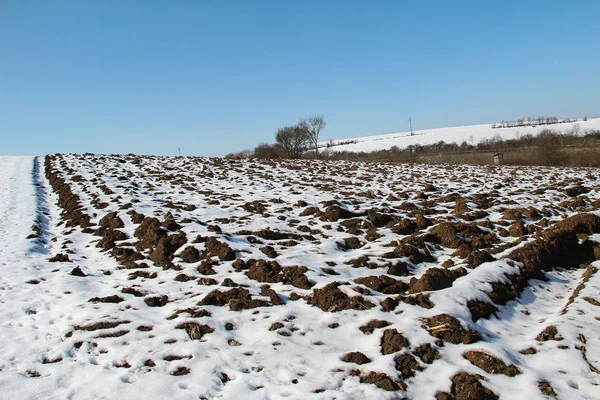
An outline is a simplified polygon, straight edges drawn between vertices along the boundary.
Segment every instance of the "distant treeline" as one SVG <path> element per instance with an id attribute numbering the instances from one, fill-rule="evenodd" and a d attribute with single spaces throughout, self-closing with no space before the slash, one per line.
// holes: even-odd
<path id="1" fill-rule="evenodd" d="M 526 118 L 522 118 L 515 121 L 503 121 L 498 124 L 492 124 L 491 128 L 495 129 L 498 128 L 505 128 L 524 127 L 528 126 L 533 127 L 545 125 L 549 125 L 563 123 L 570 123 L 577 122 L 577 119 L 562 119 L 560 120 L 556 117 L 539 117 L 535 118 L 530 117 Z M 587 117 L 585 117 L 581 120 L 587 121 Z"/>
<path id="2" fill-rule="evenodd" d="M 368 152 L 334 151 L 329 148 L 322 150 L 319 154 L 319 158 L 329 160 L 341 160 L 387 162 L 473 164 L 493 164 L 493 155 L 497 153 L 504 153 L 504 164 L 521 165 L 573 166 L 600 167 L 600 130 L 589 130 L 581 132 L 579 126 L 576 125 L 565 133 L 549 129 L 543 129 L 538 135 L 527 134 L 510 139 L 504 139 L 498 134 L 489 139 L 484 139 L 476 144 L 465 141 L 461 143 L 447 143 L 443 141 L 428 145 L 410 145 L 402 149 L 396 146 L 383 150 Z M 278 150 L 277 146 L 262 143 L 253 150 L 228 155 L 225 157 L 259 158 L 286 158 Z M 306 152 L 304 158 L 314 158 L 313 152 Z"/>
<path id="3" fill-rule="evenodd" d="M 476 164 L 494 164 L 493 155 L 499 153 L 504 154 L 503 164 L 518 165 L 575 166 L 600 167 L 600 130 L 589 130 L 583 133 L 576 127 L 564 133 L 544 128 L 538 135 L 527 134 L 510 139 L 504 139 L 499 135 L 483 140 L 476 144 L 470 144 L 465 141 L 461 143 L 447 143 L 443 141 L 428 145 L 411 145 L 402 149 L 395 146 L 389 149 L 370 152 L 352 152 L 348 151 L 322 152 L 322 159 L 340 160 L 425 163 Z"/>

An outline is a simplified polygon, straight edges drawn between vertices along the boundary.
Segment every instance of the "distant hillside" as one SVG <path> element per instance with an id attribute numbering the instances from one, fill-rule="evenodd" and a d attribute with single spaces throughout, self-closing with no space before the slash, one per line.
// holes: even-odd
<path id="1" fill-rule="evenodd" d="M 465 142 L 474 145 L 483 140 L 499 136 L 504 140 L 517 138 L 527 134 L 536 135 L 544 129 L 550 129 L 562 132 L 577 130 L 582 133 L 588 130 L 600 130 L 600 118 L 588 118 L 587 120 L 581 119 L 567 121 L 560 119 L 558 123 L 547 125 L 525 126 L 501 128 L 492 128 L 493 124 L 476 125 L 420 130 L 414 131 L 412 137 L 410 132 L 404 132 L 336 140 L 320 143 L 318 147 L 329 148 L 334 151 L 369 152 L 391 149 L 394 145 L 401 149 L 413 145 L 429 145 L 443 141 L 447 143 L 459 143 Z"/>

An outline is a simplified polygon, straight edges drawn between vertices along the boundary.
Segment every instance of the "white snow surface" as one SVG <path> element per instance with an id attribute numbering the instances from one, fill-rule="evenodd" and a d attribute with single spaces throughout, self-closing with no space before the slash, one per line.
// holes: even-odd
<path id="1" fill-rule="evenodd" d="M 546 128 L 563 133 L 575 131 L 581 134 L 591 130 L 600 130 L 600 118 L 588 118 L 585 122 L 582 118 L 574 122 L 564 122 L 556 124 L 547 125 L 501 128 L 492 128 L 492 124 L 486 124 L 428 129 L 424 130 L 414 130 L 412 136 L 410 131 L 389 134 L 375 135 L 353 138 L 333 140 L 334 146 L 329 149 L 333 151 L 370 152 L 389 149 L 394 146 L 401 149 L 413 145 L 428 145 L 440 142 L 460 144 L 464 141 L 473 146 L 485 139 L 491 139 L 498 136 L 505 140 L 518 138 L 527 134 L 536 135 Z M 322 142 L 318 145 L 323 148 L 327 147 L 327 142 Z M 343 144 L 351 141 L 354 143 Z"/>
<path id="2" fill-rule="evenodd" d="M 547 380 L 560 399 L 600 399 L 600 308 L 590 300 L 600 301 L 600 274 L 591 275 L 569 305 L 568 300 L 583 280 L 584 269 L 553 269 L 544 281 L 531 280 L 519 298 L 499 306 L 496 316 L 472 322 L 467 300 L 489 301 L 490 282 L 507 281 L 504 275 L 519 272 L 519 265 L 505 258 L 512 249 L 494 254 L 495 260 L 468 270 L 448 288 L 426 293 L 435 306 L 429 309 L 400 302 L 394 311 L 382 311 L 381 301 L 398 296 L 382 293 L 354 282 L 356 278 L 384 275 L 406 283 L 451 259 L 455 269 L 467 266 L 453 248 L 429 245 L 435 261 L 411 263 L 407 257 L 384 258 L 405 235 L 394 233 L 389 226 L 376 229 L 382 237 L 367 241 L 364 229 L 351 233 L 341 220 L 327 221 L 301 213 L 310 205 L 325 211 L 328 201 L 336 201 L 367 224 L 364 212 L 375 207 L 401 218 L 414 218 L 411 208 L 421 210 L 433 223 L 462 221 L 454 212 L 453 192 L 467 199 L 470 210 L 486 210 L 475 223 L 498 234 L 506 227 L 503 209 L 536 207 L 548 224 L 524 217 L 525 226 L 539 229 L 579 212 L 599 213 L 600 179 L 599 169 L 402 165 L 296 161 L 267 162 L 200 158 L 73 155 L 57 155 L 50 163 L 79 199 L 82 211 L 91 217 L 92 230 L 68 224 L 45 172 L 44 158 L 0 156 L 0 397 L 26 399 L 308 399 L 433 399 L 438 391 L 451 391 L 451 377 L 459 371 L 482 375 L 482 384 L 503 399 L 544 399 L 537 382 Z M 282 266 L 302 265 L 314 287 L 306 290 L 282 282 L 268 283 L 286 304 L 233 311 L 228 305 L 198 305 L 211 291 L 231 289 L 221 285 L 227 278 L 249 290 L 254 299 L 269 300 L 259 292 L 262 285 L 228 262 L 213 257 L 215 274 L 205 275 L 197 270 L 201 262 L 187 263 L 175 256 L 172 268 L 161 268 L 148 259 L 137 261 L 139 268 L 125 268 L 109 252 L 96 247 L 100 237 L 92 234 L 103 216 L 114 211 L 125 224 L 120 230 L 130 238 L 116 245 L 134 249 L 136 225 L 128 212 L 132 210 L 162 220 L 170 211 L 185 233 L 188 245 L 205 252 L 205 243 L 194 238 L 214 236 L 234 249 L 238 258 L 271 260 L 258 249 L 272 245 Z M 350 296 L 361 295 L 376 306 L 365 310 L 323 311 L 302 298 L 291 300 L 292 294 L 306 296 L 332 282 L 348 282 L 339 288 Z M 423 318 L 449 313 L 482 335 L 482 340 L 471 344 L 440 344 L 423 326 Z M 415 357 L 421 370 L 408 379 L 395 369 L 394 358 L 429 342 L 442 356 L 429 365 Z M 522 373 L 513 377 L 483 371 L 462 357 L 466 350 L 484 350 L 517 367 Z M 380 342 L 385 329 L 397 329 L 411 345 L 393 354 L 382 355 Z M 388 391 L 360 379 L 371 370 L 406 384 L 406 390 Z M 299 235 L 292 243 L 265 239 L 239 231 L 268 229 Z M 210 326 L 214 330 L 195 341 L 178 324 L 192 322 Z M 556 326 L 563 340 L 538 342 L 535 337 L 550 324 Z M 361 352 L 372 361 L 361 366 L 340 360 L 347 352 Z M 359 327 L 374 319 L 387 321 L 390 325 L 365 336 Z M 575 205 L 562 189 L 581 184 L 588 190 Z M 409 276 L 389 275 L 386 265 L 400 261 L 409 264 Z M 155 295 L 168 295 L 167 305 L 150 308 L 143 300 Z M 356 249 L 343 248 L 340 243 L 357 234 L 363 246 Z M 519 246 L 517 237 L 499 236 L 496 245 Z M 89 302 L 93 297 L 122 296 L 119 303 Z M 347 265 L 363 255 L 373 264 L 369 268 Z M 71 262 L 49 262 L 57 253 L 68 254 Z M 85 330 L 98 322 L 120 324 L 94 330 Z M 265 209 L 257 212 L 247 204 L 262 200 Z M 491 195 L 491 205 L 482 206 L 481 194 Z M 141 291 L 141 297 L 122 292 L 125 287 Z M 198 284 L 203 277 L 217 280 L 215 285 Z M 538 353 L 528 356 L 519 352 L 532 346 Z M 78 265 L 87 277 L 69 274 Z M 193 319 L 190 309 L 209 312 Z M 132 277 L 139 270 L 157 277 Z M 33 224 L 40 228 L 39 237 L 31 237 Z M 190 280 L 174 279 L 184 273 Z M 589 236 L 599 243 L 600 234 Z"/>

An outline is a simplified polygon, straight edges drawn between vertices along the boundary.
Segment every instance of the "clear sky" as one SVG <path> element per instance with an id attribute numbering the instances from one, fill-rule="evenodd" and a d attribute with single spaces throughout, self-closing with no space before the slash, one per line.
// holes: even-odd
<path id="1" fill-rule="evenodd" d="M 545 1 L 330 1 L 72 0 L 0 0 L 0 155 L 76 152 L 153 154 L 175 155 L 180 146 L 184 155 L 218 156 L 252 147 L 260 142 L 273 142 L 277 128 L 309 116 L 323 114 L 328 123 L 323 140 L 406 131 L 411 116 L 414 129 L 487 123 L 541 115 L 575 117 L 600 116 L 600 0 Z"/>

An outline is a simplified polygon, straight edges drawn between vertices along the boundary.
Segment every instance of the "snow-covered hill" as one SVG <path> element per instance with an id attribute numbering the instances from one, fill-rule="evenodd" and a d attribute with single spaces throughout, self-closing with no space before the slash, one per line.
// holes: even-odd
<path id="1" fill-rule="evenodd" d="M 564 133 L 574 129 L 582 133 L 588 130 L 600 130 L 600 118 L 590 118 L 585 121 L 581 118 L 575 122 L 565 122 L 551 125 L 531 126 L 508 128 L 492 128 L 492 124 L 475 125 L 421 130 L 414 130 L 412 137 L 410 132 L 404 132 L 344 139 L 334 140 L 331 150 L 336 151 L 369 152 L 387 149 L 396 146 L 401 149 L 413 145 L 427 145 L 443 141 L 447 143 L 461 143 L 465 141 L 470 144 L 476 144 L 485 139 L 491 139 L 497 135 L 505 139 L 514 139 L 527 134 L 537 135 L 541 130 L 548 129 L 559 131 Z M 327 142 L 321 142 L 321 147 L 327 147 Z"/>

